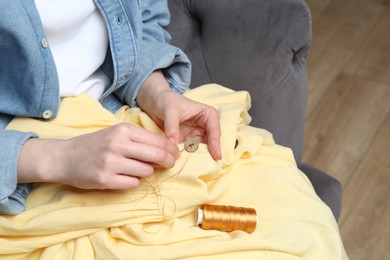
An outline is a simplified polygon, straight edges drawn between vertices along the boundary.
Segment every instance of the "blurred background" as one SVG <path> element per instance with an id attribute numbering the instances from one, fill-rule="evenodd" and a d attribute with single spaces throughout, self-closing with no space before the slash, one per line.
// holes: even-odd
<path id="1" fill-rule="evenodd" d="M 308 64 L 309 95 L 307 120 L 303 161 L 311 164 L 337 178 L 343 184 L 343 203 L 339 226 L 346 250 L 351 259 L 390 259 L 390 0 L 306 0 L 312 12 L 313 38 Z"/>

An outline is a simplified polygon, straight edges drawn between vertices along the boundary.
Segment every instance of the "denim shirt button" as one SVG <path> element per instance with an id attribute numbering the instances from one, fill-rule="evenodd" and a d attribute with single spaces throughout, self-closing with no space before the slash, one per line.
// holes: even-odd
<path id="1" fill-rule="evenodd" d="M 52 116 L 52 112 L 49 110 L 45 110 L 47 111 L 44 111 L 42 115 L 44 119 L 50 119 Z"/>
<path id="2" fill-rule="evenodd" d="M 43 48 L 47 48 L 48 47 L 48 43 L 46 39 L 47 38 L 42 37 L 44 38 L 41 38 L 41 45 Z"/>

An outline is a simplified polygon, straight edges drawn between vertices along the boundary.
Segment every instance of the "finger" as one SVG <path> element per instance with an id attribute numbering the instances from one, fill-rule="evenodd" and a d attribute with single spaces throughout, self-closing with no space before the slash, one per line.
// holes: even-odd
<path id="1" fill-rule="evenodd" d="M 138 147 L 138 152 L 144 152 L 141 154 L 144 154 L 149 149 L 154 148 L 158 148 L 162 149 L 170 154 L 172 154 L 174 158 L 179 158 L 180 154 L 180 152 L 178 146 L 164 137 L 153 133 L 139 127 L 133 127 L 136 129 L 132 129 L 130 140 L 135 144 L 143 144 L 147 146 L 142 147 Z M 154 149 L 153 153 L 157 152 Z"/>
<path id="2" fill-rule="evenodd" d="M 212 156 L 215 160 L 221 160 L 222 158 L 222 154 L 221 150 L 220 143 L 219 141 L 209 141 L 208 146 L 210 152 Z"/>
<path id="3" fill-rule="evenodd" d="M 210 114 L 206 121 L 207 140 L 208 148 L 211 154 L 215 160 L 219 160 L 222 159 L 222 154 L 220 144 L 220 139 L 221 135 L 220 124 L 219 116 L 217 112 Z"/>
<path id="4" fill-rule="evenodd" d="M 175 144 L 179 143 L 180 135 L 180 120 L 179 118 L 180 116 L 176 109 L 175 111 L 168 112 L 165 117 L 164 124 L 164 130 L 166 138 L 171 142 Z"/>
<path id="5" fill-rule="evenodd" d="M 133 159 L 123 158 L 116 166 L 115 172 L 119 174 L 136 177 L 144 178 L 148 177 L 153 174 L 154 170 L 154 167 L 149 163 Z"/>
<path id="6" fill-rule="evenodd" d="M 175 153 L 171 153 L 168 149 L 148 144 L 132 142 L 131 143 L 123 147 L 123 151 L 120 153 L 126 158 L 136 160 L 138 161 L 160 166 L 164 168 L 169 168 L 173 167 L 175 163 L 177 158 Z M 166 140 L 168 144 L 169 142 Z"/>
<path id="7" fill-rule="evenodd" d="M 140 182 L 140 179 L 137 177 L 127 175 L 117 174 L 119 175 L 114 176 L 106 186 L 105 188 L 108 189 L 133 189 L 139 186 Z"/>

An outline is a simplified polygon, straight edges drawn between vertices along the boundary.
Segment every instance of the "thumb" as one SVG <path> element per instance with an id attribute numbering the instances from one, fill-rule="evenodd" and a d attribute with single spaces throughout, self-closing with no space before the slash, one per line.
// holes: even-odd
<path id="1" fill-rule="evenodd" d="M 168 112 L 165 117 L 164 126 L 164 130 L 166 138 L 170 140 L 173 143 L 178 144 L 180 135 L 180 131 L 179 124 L 180 126 L 179 119 L 179 112 L 178 114 L 177 111 L 172 111 Z"/>

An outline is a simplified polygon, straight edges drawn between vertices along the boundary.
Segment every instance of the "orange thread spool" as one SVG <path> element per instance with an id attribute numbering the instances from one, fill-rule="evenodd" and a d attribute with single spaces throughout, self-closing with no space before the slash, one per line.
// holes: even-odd
<path id="1" fill-rule="evenodd" d="M 198 208 L 196 219 L 197 226 L 199 226 L 203 229 L 210 230 L 212 229 L 221 231 L 230 232 L 236 230 L 241 230 L 250 233 L 254 232 L 256 228 L 257 224 L 257 214 L 255 209 L 251 208 L 229 206 L 217 205 L 211 205 L 205 204 Z"/>

